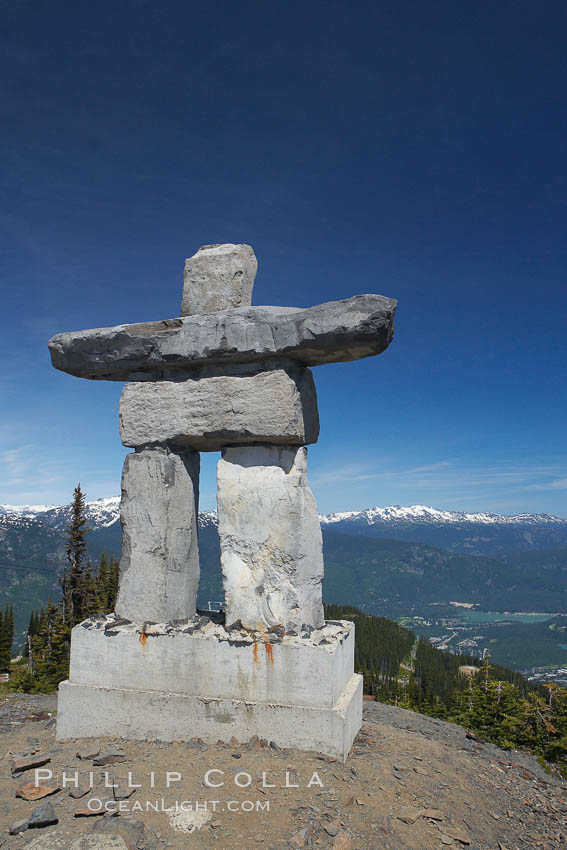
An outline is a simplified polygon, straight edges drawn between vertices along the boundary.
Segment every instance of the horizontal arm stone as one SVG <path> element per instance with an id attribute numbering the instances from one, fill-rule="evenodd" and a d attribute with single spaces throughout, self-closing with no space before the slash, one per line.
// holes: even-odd
<path id="1" fill-rule="evenodd" d="M 306 308 L 266 307 L 245 307 L 166 320 L 60 334 L 50 339 L 49 346 L 53 367 L 79 377 L 106 380 L 156 380 L 167 378 L 172 369 L 192 370 L 210 364 L 256 362 L 275 357 L 283 357 L 308 366 L 355 360 L 379 354 L 387 348 L 393 337 L 393 321 L 397 301 L 378 295 L 368 294 Z"/>

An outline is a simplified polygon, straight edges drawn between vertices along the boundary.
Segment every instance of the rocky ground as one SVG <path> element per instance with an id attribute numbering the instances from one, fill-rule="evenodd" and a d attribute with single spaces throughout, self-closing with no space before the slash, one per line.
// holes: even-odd
<path id="1" fill-rule="evenodd" d="M 464 729 L 403 710 L 370 702 L 365 703 L 365 724 L 346 765 L 318 754 L 276 749 L 267 742 L 203 744 L 117 741 L 109 739 L 56 742 L 53 715 L 57 707 L 55 696 L 12 695 L 0 705 L 0 847 L 37 850 L 184 850 L 191 848 L 224 850 L 324 848 L 339 850 L 431 850 L 445 847 L 499 850 L 567 847 L 567 791 L 564 783 L 544 772 L 530 755 L 506 752 L 466 737 Z M 35 760 L 54 773 L 39 790 L 47 795 L 41 799 L 24 799 L 37 795 L 33 767 L 21 769 Z M 63 770 L 72 781 L 77 771 L 79 787 L 63 786 Z M 102 806 L 120 814 L 94 814 Z M 94 788 L 89 789 L 89 773 L 93 774 Z M 25 831 L 11 836 L 17 826 Z"/>

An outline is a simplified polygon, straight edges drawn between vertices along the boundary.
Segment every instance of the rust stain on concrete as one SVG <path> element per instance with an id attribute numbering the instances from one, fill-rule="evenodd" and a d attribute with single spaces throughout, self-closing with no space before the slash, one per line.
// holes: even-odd
<path id="1" fill-rule="evenodd" d="M 264 645 L 267 658 L 269 662 L 273 665 L 274 661 L 273 656 L 273 648 L 271 643 L 267 637 L 264 637 Z"/>

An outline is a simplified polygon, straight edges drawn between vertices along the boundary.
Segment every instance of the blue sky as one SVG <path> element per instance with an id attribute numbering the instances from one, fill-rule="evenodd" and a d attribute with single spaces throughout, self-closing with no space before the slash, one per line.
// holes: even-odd
<path id="1" fill-rule="evenodd" d="M 175 316 L 179 312 L 183 261 L 202 244 L 227 241 L 251 243 L 260 261 L 253 303 L 307 305 L 372 291 L 399 298 L 396 339 L 381 357 L 315 369 L 322 426 L 320 442 L 310 449 L 310 480 L 322 512 L 375 505 L 424 503 L 443 508 L 567 513 L 567 450 L 565 446 L 566 281 L 565 44 L 567 8 L 563 3 L 477 3 L 255 2 L 81 2 L 6 0 L 0 46 L 3 109 L 1 299 L 4 322 L 0 342 L 0 503 L 64 503 L 79 479 L 89 499 L 116 494 L 125 450 L 118 439 L 117 409 L 121 384 L 82 381 L 52 370 L 45 343 L 56 332 Z M 203 460 L 202 507 L 215 506 L 214 455 Z"/>

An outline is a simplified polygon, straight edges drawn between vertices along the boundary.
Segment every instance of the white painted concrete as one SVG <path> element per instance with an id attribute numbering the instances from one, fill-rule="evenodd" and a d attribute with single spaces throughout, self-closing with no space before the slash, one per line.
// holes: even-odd
<path id="1" fill-rule="evenodd" d="M 173 693 L 167 694 L 151 690 L 97 687 L 65 681 L 60 684 L 57 729 L 57 739 L 108 736 L 117 736 L 129 739 L 189 740 L 195 736 L 213 744 L 219 739 L 227 741 L 234 737 L 243 743 L 255 735 L 273 741 L 279 746 L 318 751 L 345 760 L 362 723 L 362 676 L 353 674 L 332 708 L 272 703 L 245 702 L 237 699 L 216 699 Z"/>
<path id="2" fill-rule="evenodd" d="M 238 700 L 257 703 L 279 703 L 303 706 L 333 708 L 354 672 L 355 625 L 347 621 L 335 621 L 305 638 L 285 636 L 281 642 L 270 643 L 271 636 L 226 630 L 211 623 L 189 635 L 181 629 L 165 625 L 148 627 L 148 635 L 141 634 L 142 624 L 131 624 L 119 627 L 110 635 L 102 628 L 78 626 L 73 629 L 71 649 L 70 683 L 90 686 L 129 689 Z"/>

